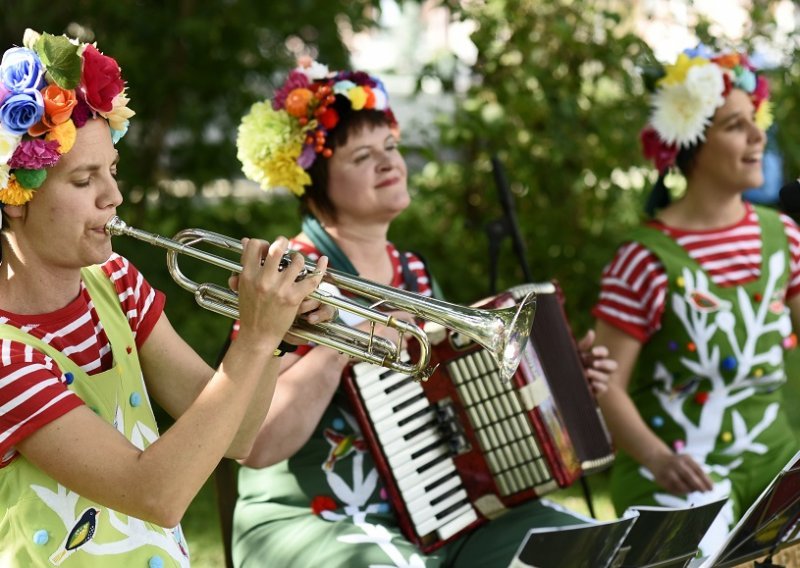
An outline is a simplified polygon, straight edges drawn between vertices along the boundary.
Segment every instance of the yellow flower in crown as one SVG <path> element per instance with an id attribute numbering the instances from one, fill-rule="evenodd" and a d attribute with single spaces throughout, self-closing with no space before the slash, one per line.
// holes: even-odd
<path id="1" fill-rule="evenodd" d="M 665 66 L 665 76 L 659 80 L 658 85 L 663 86 L 676 85 L 684 82 L 690 69 L 697 66 L 709 65 L 710 61 L 702 57 L 691 57 L 685 53 L 681 53 L 674 64 Z"/>
<path id="2" fill-rule="evenodd" d="M 305 187 L 312 183 L 308 171 L 319 155 L 326 159 L 332 155 L 332 150 L 326 143 L 329 132 L 336 128 L 343 114 L 367 109 L 384 112 L 391 127 L 396 127 L 396 121 L 388 104 L 388 96 L 381 81 L 375 77 L 359 71 L 346 71 L 330 73 L 327 67 L 309 59 L 293 70 L 271 100 L 255 103 L 241 121 L 237 138 L 237 154 L 246 177 L 258 183 L 265 190 L 283 186 L 299 197 L 305 193 Z"/>
<path id="3" fill-rule="evenodd" d="M 0 190 L 0 203 L 13 206 L 25 205 L 33 196 L 35 190 L 29 189 L 22 187 L 15 177 L 11 176 L 8 180 L 4 188 Z"/>
<path id="4" fill-rule="evenodd" d="M 303 146 L 304 132 L 316 126 L 313 122 L 303 125 L 290 114 L 274 110 L 268 102 L 258 102 L 253 105 L 240 124 L 237 140 L 237 156 L 243 166 L 243 171 L 248 178 L 259 183 L 263 190 L 281 186 L 289 189 L 298 196 L 303 194 L 305 185 L 310 184 L 310 178 L 298 162 Z"/>
<path id="5" fill-rule="evenodd" d="M 755 115 L 755 124 L 761 129 L 765 131 L 770 127 L 773 122 L 772 104 L 769 100 L 765 100 L 759 105 Z"/>

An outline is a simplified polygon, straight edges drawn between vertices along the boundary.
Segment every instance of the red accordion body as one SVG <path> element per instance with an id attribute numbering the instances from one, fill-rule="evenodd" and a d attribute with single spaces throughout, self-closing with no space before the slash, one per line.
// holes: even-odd
<path id="1" fill-rule="evenodd" d="M 614 459 L 610 439 L 584 373 L 577 347 L 565 317 L 560 290 L 552 283 L 521 285 L 492 299 L 482 307 L 499 308 L 512 305 L 531 291 L 537 292 L 537 312 L 523 361 L 509 384 L 499 378 L 496 365 L 485 349 L 448 330 L 444 340 L 434 346 L 432 363 L 440 365 L 428 381 L 420 383 L 407 376 L 365 363 L 356 364 L 344 380 L 365 438 L 387 488 L 404 534 L 426 553 L 497 516 L 512 507 L 573 483 L 583 475 L 608 467 Z"/>

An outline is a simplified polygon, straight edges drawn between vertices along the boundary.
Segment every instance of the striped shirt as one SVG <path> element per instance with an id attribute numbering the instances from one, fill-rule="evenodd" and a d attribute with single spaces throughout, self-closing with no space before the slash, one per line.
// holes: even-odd
<path id="1" fill-rule="evenodd" d="M 666 303 L 667 275 L 658 257 L 644 246 L 635 242 L 628 242 L 620 247 L 615 256 L 603 271 L 599 301 L 593 310 L 594 316 L 644 342 L 659 329 Z M 685 231 L 669 227 L 657 221 L 651 221 L 649 225 L 659 229 L 672 238 L 704 269 L 714 283 L 722 287 L 731 287 L 752 282 L 761 276 L 761 232 L 756 213 L 751 204 L 746 204 L 746 214 L 740 222 L 724 228 L 707 231 Z M 800 229 L 790 217 L 781 214 L 790 249 L 790 274 L 786 298 L 793 298 L 800 290 Z"/>
<path id="2" fill-rule="evenodd" d="M 9 464 L 17 455 L 14 445 L 42 427 L 83 403 L 79 397 L 68 389 L 64 373 L 52 359 L 36 349 L 15 341 L 0 339 L 0 468 Z M 111 346 L 86 288 L 82 282 L 79 296 L 66 306 L 52 313 L 22 316 L 0 310 L 0 323 L 14 326 L 51 345 L 66 355 L 90 376 L 109 370 L 113 362 Z M 114 284 L 122 309 L 128 320 L 138 348 L 144 343 L 163 311 L 165 300 L 162 293 L 152 288 L 130 261 L 114 253 L 101 268 Z"/>
<path id="3" fill-rule="evenodd" d="M 418 288 L 417 293 L 426 296 L 432 296 L 431 283 L 424 263 L 418 256 L 410 252 L 404 252 L 409 271 L 416 280 Z M 393 265 L 393 278 L 389 286 L 400 289 L 406 289 L 400 257 L 400 253 L 393 244 L 387 243 L 386 251 Z M 290 249 L 299 251 L 311 261 L 315 262 L 321 257 L 321 252 L 309 243 L 293 240 L 290 244 Z M 235 338 L 239 329 L 239 322 L 235 321 L 231 336 Z M 309 346 L 300 346 L 297 354 L 303 354 L 309 350 Z"/>

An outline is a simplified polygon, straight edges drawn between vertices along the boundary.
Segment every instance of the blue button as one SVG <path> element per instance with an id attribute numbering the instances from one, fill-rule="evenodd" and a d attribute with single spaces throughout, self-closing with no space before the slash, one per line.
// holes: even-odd
<path id="1" fill-rule="evenodd" d="M 164 563 L 163 559 L 159 556 L 152 556 L 148 561 L 148 568 L 163 568 L 164 564 Z"/>
<path id="2" fill-rule="evenodd" d="M 738 365 L 737 360 L 732 356 L 727 356 L 722 360 L 721 364 L 721 368 L 726 371 L 732 371 L 736 369 Z"/>
<path id="3" fill-rule="evenodd" d="M 142 402 L 141 395 L 137 392 L 135 392 L 130 395 L 129 401 L 131 406 L 134 407 L 138 407 L 141 403 Z"/>
<path id="4" fill-rule="evenodd" d="M 33 536 L 33 542 L 38 545 L 45 545 L 49 540 L 49 534 L 47 530 L 41 529 L 35 532 Z"/>
<path id="5" fill-rule="evenodd" d="M 71 385 L 74 381 L 74 375 L 70 372 L 66 372 L 64 375 L 65 381 L 67 385 Z"/>

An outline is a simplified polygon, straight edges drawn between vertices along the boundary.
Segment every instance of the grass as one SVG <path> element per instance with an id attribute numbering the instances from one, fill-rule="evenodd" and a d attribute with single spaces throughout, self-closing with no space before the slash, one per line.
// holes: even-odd
<path id="1" fill-rule="evenodd" d="M 190 507 L 182 523 L 183 528 L 190 546 L 193 568 L 220 568 L 224 566 L 224 555 L 214 483 L 212 479 L 208 481 Z M 608 495 L 608 472 L 603 472 L 586 478 L 597 520 L 609 520 L 617 518 Z M 577 512 L 589 516 L 589 511 L 580 483 L 548 495 L 547 497 Z M 795 349 L 787 359 L 787 370 L 790 380 L 786 387 L 786 397 L 788 401 L 798 400 L 800 396 L 800 349 Z M 800 405 L 794 406 L 790 404 L 787 408 L 795 430 L 800 432 Z"/>
<path id="2" fill-rule="evenodd" d="M 189 545 L 193 568 L 221 568 L 225 566 L 224 559 L 224 553 L 213 477 L 204 486 L 189 508 L 182 522 L 182 527 Z"/>

